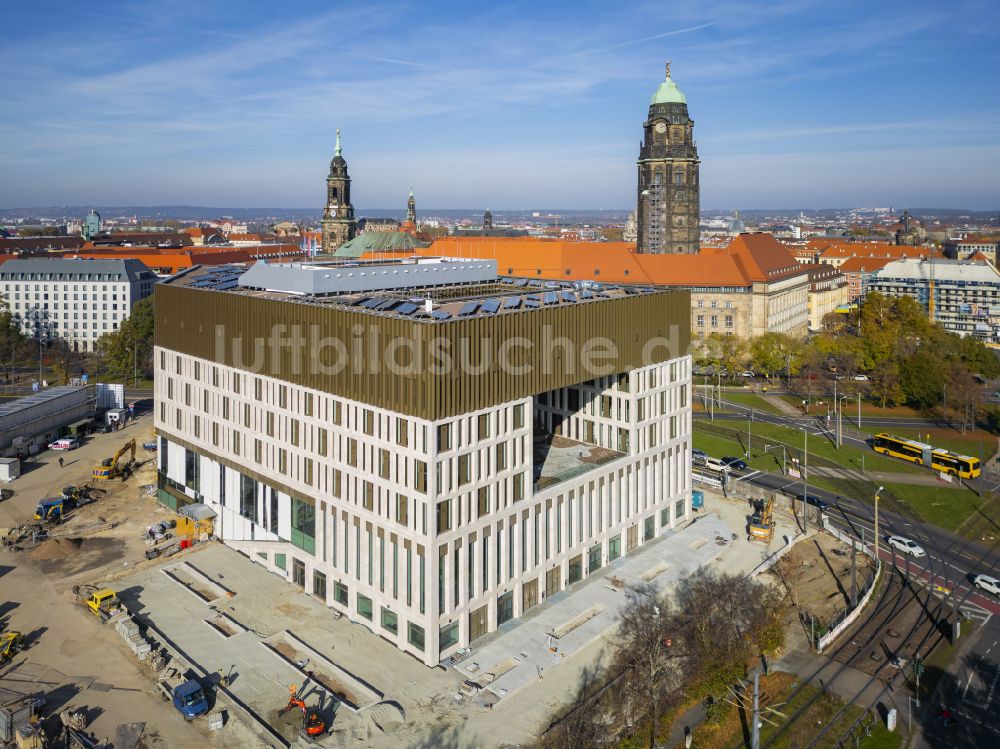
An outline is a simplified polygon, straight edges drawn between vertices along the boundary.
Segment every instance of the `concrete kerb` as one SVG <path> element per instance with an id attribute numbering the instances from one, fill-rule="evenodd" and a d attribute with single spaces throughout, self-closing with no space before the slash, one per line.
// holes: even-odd
<path id="1" fill-rule="evenodd" d="M 313 682 L 315 688 L 326 693 L 332 700 L 344 705 L 347 709 L 356 714 L 361 710 L 374 705 L 383 700 L 384 694 L 363 680 L 334 663 L 286 629 L 259 643 L 282 662 L 299 672 L 304 678 Z M 364 696 L 364 701 L 356 703 L 336 693 L 323 682 L 309 673 L 305 666 L 301 666 L 278 650 L 276 643 L 282 639 L 293 641 L 295 648 L 308 654 L 310 662 L 315 662 L 318 670 L 323 670 L 329 673 L 332 677 L 341 679 L 347 687 Z"/>
<path id="2" fill-rule="evenodd" d="M 225 695 L 235 711 L 244 717 L 250 724 L 254 725 L 268 737 L 287 749 L 291 743 L 226 687 L 216 683 L 215 690 Z M 191 658 L 176 644 L 150 622 L 148 618 L 142 618 L 143 624 L 149 632 L 153 632 L 161 643 L 165 644 L 174 657 L 180 656 L 179 660 L 187 664 L 190 669 L 200 674 L 205 681 L 209 681 L 209 672 L 199 665 Z"/>

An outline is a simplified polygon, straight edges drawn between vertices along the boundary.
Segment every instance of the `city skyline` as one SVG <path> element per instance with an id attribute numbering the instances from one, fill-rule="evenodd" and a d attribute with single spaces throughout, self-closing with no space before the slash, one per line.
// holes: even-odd
<path id="1" fill-rule="evenodd" d="M 108 3 L 98 14 L 64 3 L 9 10 L 10 26 L 23 32 L 0 53 L 9 106 L 0 121 L 5 144 L 0 207 L 69 204 L 190 204 L 320 207 L 336 127 L 341 127 L 357 205 L 397 205 L 412 183 L 420 206 L 487 205 L 502 211 L 563 204 L 583 209 L 631 209 L 641 123 L 667 58 L 673 59 L 673 77 L 687 96 L 702 158 L 702 201 L 705 208 L 858 205 L 922 205 L 988 210 L 1000 201 L 995 175 L 1000 156 L 995 136 L 1000 119 L 990 75 L 998 58 L 987 31 L 998 12 L 984 3 L 855 6 L 855 13 L 806 2 L 763 7 L 740 3 L 605 6 L 597 4 L 476 8 L 441 3 L 430 11 L 392 2 L 363 10 L 304 3 L 263 16 L 182 2 L 146 8 Z"/>

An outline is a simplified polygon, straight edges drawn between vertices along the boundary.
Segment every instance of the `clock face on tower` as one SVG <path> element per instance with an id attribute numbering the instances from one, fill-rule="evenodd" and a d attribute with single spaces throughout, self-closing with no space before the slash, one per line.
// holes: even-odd
<path id="1" fill-rule="evenodd" d="M 667 126 L 665 122 L 660 121 L 655 124 L 654 128 L 657 133 L 661 134 L 666 132 Z"/>
<path id="2" fill-rule="evenodd" d="M 335 206 L 331 206 L 329 210 L 330 215 L 335 218 L 337 215 L 337 209 Z"/>

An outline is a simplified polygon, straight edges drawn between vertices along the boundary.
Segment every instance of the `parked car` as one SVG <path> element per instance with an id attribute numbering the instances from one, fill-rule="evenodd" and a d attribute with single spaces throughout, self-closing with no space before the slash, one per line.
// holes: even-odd
<path id="1" fill-rule="evenodd" d="M 971 576 L 971 581 L 976 588 L 989 593 L 995 596 L 1000 596 L 1000 579 L 983 574 L 975 574 Z"/>
<path id="2" fill-rule="evenodd" d="M 751 370 L 746 370 L 741 373 L 742 378 L 743 377 L 748 378 L 752 378 L 756 377 L 756 374 Z"/>
<path id="3" fill-rule="evenodd" d="M 862 374 L 858 374 L 853 377 L 853 381 L 865 382 L 869 381 L 869 379 L 867 375 Z"/>
<path id="4" fill-rule="evenodd" d="M 703 465 L 708 456 L 704 451 L 697 449 L 692 449 L 692 463 L 698 465 Z"/>
<path id="5" fill-rule="evenodd" d="M 732 456 L 725 456 L 720 460 L 732 469 L 739 470 L 748 470 L 748 465 L 743 459 Z"/>
<path id="6" fill-rule="evenodd" d="M 916 557 L 922 557 L 926 555 L 925 550 L 914 541 L 901 536 L 892 535 L 887 538 L 888 545 L 901 552 Z"/>
<path id="7" fill-rule="evenodd" d="M 805 493 L 801 491 L 794 495 L 793 494 L 795 501 L 803 502 L 816 507 L 822 511 L 826 511 L 831 506 L 829 502 L 814 494 L 810 493 Z"/>
<path id="8" fill-rule="evenodd" d="M 709 456 L 705 458 L 704 466 L 710 470 L 722 473 L 728 474 L 730 470 L 730 466 L 720 459 Z"/>
<path id="9" fill-rule="evenodd" d="M 72 436 L 65 436 L 47 445 L 50 450 L 71 450 L 76 448 L 79 446 L 79 442 L 77 438 Z"/>

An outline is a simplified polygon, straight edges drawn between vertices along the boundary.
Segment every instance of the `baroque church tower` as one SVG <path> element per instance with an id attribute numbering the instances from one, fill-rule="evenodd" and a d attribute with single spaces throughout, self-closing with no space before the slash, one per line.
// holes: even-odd
<path id="1" fill-rule="evenodd" d="M 355 237 L 357 225 L 354 215 L 354 209 L 350 199 L 350 186 L 351 180 L 348 174 L 347 164 L 342 155 L 340 132 L 339 128 L 336 132 L 335 155 L 330 164 L 330 170 L 327 180 L 327 199 L 321 223 L 322 237 L 322 253 L 331 254 L 346 242 Z"/>
<path id="2" fill-rule="evenodd" d="M 644 253 L 697 253 L 700 248 L 700 233 L 699 160 L 693 136 L 693 121 L 689 116 L 686 98 L 670 77 L 670 62 L 667 62 L 665 79 L 651 97 L 638 163 L 636 226 L 638 251 Z"/>
<path id="3" fill-rule="evenodd" d="M 406 221 L 415 225 L 416 225 L 416 210 L 414 193 L 411 186 L 409 193 L 407 202 Z"/>

